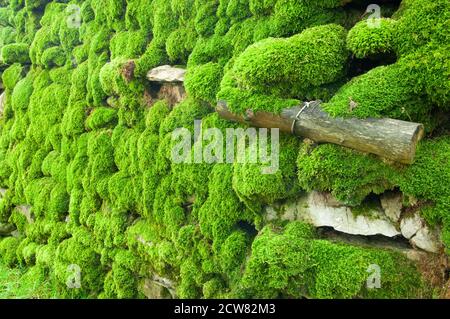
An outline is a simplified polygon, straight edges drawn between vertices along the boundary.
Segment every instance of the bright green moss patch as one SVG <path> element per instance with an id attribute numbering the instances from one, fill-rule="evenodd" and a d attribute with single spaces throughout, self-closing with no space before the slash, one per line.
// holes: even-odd
<path id="1" fill-rule="evenodd" d="M 19 63 L 15 63 L 2 72 L 2 82 L 6 89 L 10 89 L 11 90 L 15 87 L 16 83 L 20 80 L 22 76 L 23 68 Z"/>
<path id="2" fill-rule="evenodd" d="M 384 250 L 368 249 L 333 243 L 321 240 L 315 239 L 314 231 L 308 226 L 299 222 L 292 222 L 285 229 L 283 233 L 279 233 L 268 227 L 264 228 L 252 245 L 252 254 L 244 274 L 243 284 L 250 294 L 263 298 L 288 297 L 298 298 L 304 296 L 315 298 L 353 298 L 357 297 L 382 298 L 408 298 L 421 297 L 426 291 L 426 287 L 414 266 L 403 256 L 397 253 Z M 382 271 L 382 285 L 380 289 L 367 289 L 367 281 L 370 274 L 368 270 L 372 264 L 378 265 Z"/>
<path id="3" fill-rule="evenodd" d="M 394 48 L 394 29 L 396 25 L 395 20 L 389 19 L 381 19 L 373 21 L 362 21 L 352 28 L 348 34 L 347 43 L 349 50 L 353 52 L 357 58 L 363 58 L 374 54 L 391 52 Z M 376 24 L 380 26 L 372 26 Z"/>
<path id="4" fill-rule="evenodd" d="M 9 44 L 2 47 L 1 51 L 1 55 L 3 62 L 3 63 L 8 64 L 18 63 L 25 64 L 30 62 L 29 51 L 29 45 L 25 43 L 12 43 L 14 44 Z"/>
<path id="5" fill-rule="evenodd" d="M 413 264 L 394 252 L 339 244 L 319 239 L 313 227 L 297 222 L 265 221 L 263 209 L 267 205 L 275 205 L 304 191 L 328 191 L 349 205 L 359 205 L 370 195 L 394 189 L 402 191 L 407 198 L 419 200 L 421 215 L 432 225 L 442 229 L 442 241 L 450 246 L 448 138 L 445 115 L 449 105 L 448 0 L 403 0 L 399 11 L 392 5 L 383 4 L 380 28 L 370 28 L 358 3 L 338 0 L 307 1 L 289 0 L 187 0 L 27 1 L 2 1 L 0 20 L 1 73 L 5 96 L 0 125 L 0 222 L 15 227 L 14 237 L 0 238 L 0 296 L 11 297 L 109 298 L 142 298 L 154 280 L 164 282 L 163 295 L 185 298 L 378 298 L 429 297 Z M 333 116 L 360 117 L 386 117 L 423 122 L 429 135 L 418 147 L 416 162 L 408 167 L 384 162 L 376 157 L 333 145 L 313 145 L 291 136 L 280 136 L 279 152 L 269 137 L 269 152 L 278 153 L 280 162 L 223 162 L 181 163 L 173 159 L 173 132 L 181 127 L 189 131 L 185 156 L 193 161 L 201 150 L 219 157 L 222 146 L 207 149 L 212 139 L 205 134 L 211 128 L 225 136 L 228 129 L 244 129 L 248 127 L 221 119 L 214 109 L 218 101 L 225 101 L 232 112 L 263 111 L 276 113 L 315 98 L 323 100 L 325 109 Z M 145 78 L 149 70 L 165 64 L 185 66 L 187 99 L 176 105 L 157 98 L 159 87 Z M 366 290 L 367 268 L 375 263 L 381 267 L 382 289 Z M 2 274 L 11 274 L 14 283 L 4 284 Z M 274 175 L 262 173 L 274 163 Z M 32 206 L 26 215 L 18 208 Z M 4 264 L 15 268 L 3 271 Z"/>
<path id="6" fill-rule="evenodd" d="M 330 144 L 325 144 L 311 149 L 311 146 L 305 144 L 299 152 L 297 161 L 298 169 L 298 178 L 301 186 L 308 191 L 314 190 L 327 191 L 331 191 L 336 198 L 350 205 L 358 205 L 369 193 L 381 194 L 386 190 L 391 189 L 395 186 L 397 174 L 395 168 L 383 163 L 373 155 L 362 154 L 346 148 Z"/>
<path id="7" fill-rule="evenodd" d="M 197 99 L 203 100 L 208 102 L 214 105 L 215 103 L 217 91 L 219 90 L 220 81 L 222 77 L 222 68 L 219 64 L 213 63 L 209 63 L 204 65 L 193 68 L 190 69 L 186 76 L 185 83 L 186 89 L 189 95 Z"/>
<path id="8" fill-rule="evenodd" d="M 367 73 L 351 80 L 346 84 L 333 96 L 329 102 L 324 105 L 324 109 L 333 116 L 344 116 L 348 117 L 352 116 L 365 118 L 368 117 L 389 117 L 412 121 L 420 121 L 427 120 L 431 105 L 428 103 L 420 103 L 423 101 L 414 91 L 413 79 L 404 69 L 397 65 L 381 66 L 371 70 Z M 352 101 L 353 107 L 349 107 Z"/>
<path id="9" fill-rule="evenodd" d="M 280 150 L 271 148 L 273 136 L 272 135 L 267 143 L 269 148 L 266 161 L 259 160 L 257 164 L 251 162 L 250 147 L 248 150 L 247 157 L 243 164 L 238 163 L 234 163 L 233 187 L 240 198 L 243 199 L 252 206 L 256 203 L 260 205 L 265 203 L 269 204 L 296 194 L 300 191 L 297 180 L 295 156 L 297 155 L 300 148 L 300 141 L 295 137 L 282 135 L 280 138 Z M 275 163 L 271 161 L 274 155 L 279 155 L 279 166 L 273 166 Z"/>
<path id="10" fill-rule="evenodd" d="M 261 92 L 269 90 L 275 93 L 293 94 L 293 87 L 301 92 L 307 90 L 311 87 L 333 82 L 340 78 L 343 74 L 344 67 L 347 57 L 345 46 L 345 29 L 336 25 L 327 25 L 308 29 L 300 34 L 287 39 L 269 39 L 250 46 L 235 62 L 232 69 L 234 78 L 239 86 L 245 89 L 249 87 Z M 308 59 L 308 63 L 302 63 L 303 59 Z"/>
<path id="11" fill-rule="evenodd" d="M 103 107 L 99 107 L 101 108 L 96 108 L 94 109 L 86 120 L 86 127 L 92 130 L 94 130 L 109 125 L 113 125 L 114 123 L 117 119 L 117 112 L 115 109 Z"/>

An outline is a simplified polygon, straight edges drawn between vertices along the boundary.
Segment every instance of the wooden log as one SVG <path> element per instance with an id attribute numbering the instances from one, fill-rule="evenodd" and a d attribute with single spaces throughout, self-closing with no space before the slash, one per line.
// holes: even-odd
<path id="1" fill-rule="evenodd" d="M 399 163 L 409 164 L 413 163 L 418 142 L 424 136 L 424 129 L 422 124 L 386 118 L 378 119 L 370 118 L 366 119 L 348 118 L 333 118 L 323 111 L 319 101 L 306 102 L 299 106 L 285 109 L 278 115 L 266 112 L 248 110 L 244 116 L 235 115 L 229 110 L 225 101 L 219 101 L 216 110 L 222 118 L 258 127 L 271 128 L 278 128 L 283 132 L 308 138 L 318 143 L 333 143 L 360 151 L 377 155 Z"/>

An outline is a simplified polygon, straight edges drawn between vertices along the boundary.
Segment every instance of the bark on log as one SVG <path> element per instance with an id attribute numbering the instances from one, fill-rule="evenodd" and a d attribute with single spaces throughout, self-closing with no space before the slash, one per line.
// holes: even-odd
<path id="1" fill-rule="evenodd" d="M 416 151 L 417 144 L 424 134 L 424 129 L 422 124 L 386 118 L 381 119 L 333 118 L 323 111 L 319 101 L 307 102 L 300 106 L 283 110 L 280 115 L 264 112 L 255 112 L 248 110 L 244 116 L 235 115 L 229 110 L 225 101 L 219 101 L 216 110 L 222 118 L 258 127 L 271 128 L 278 128 L 283 132 L 308 138 L 318 143 L 328 142 L 340 145 L 363 152 L 370 153 L 398 162 L 406 164 L 413 163 Z"/>

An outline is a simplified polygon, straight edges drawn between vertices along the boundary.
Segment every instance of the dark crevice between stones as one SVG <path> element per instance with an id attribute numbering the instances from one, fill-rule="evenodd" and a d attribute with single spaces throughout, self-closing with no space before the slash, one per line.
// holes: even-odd
<path id="1" fill-rule="evenodd" d="M 400 7 L 402 0 L 379 0 L 375 2 L 372 0 L 353 0 L 345 5 L 343 9 L 350 10 L 356 10 L 362 12 L 363 15 L 370 5 L 378 5 L 381 9 L 381 17 L 391 17 L 394 12 Z"/>
<path id="2" fill-rule="evenodd" d="M 365 235 L 353 235 L 340 232 L 330 227 L 318 227 L 317 230 L 320 238 L 323 239 L 329 240 L 333 242 L 340 242 L 358 246 L 377 248 L 381 248 L 397 250 L 403 251 L 408 250 L 414 249 L 407 239 L 400 235 L 395 237 L 388 237 L 381 235 L 363 236 Z"/>
<path id="3" fill-rule="evenodd" d="M 350 58 L 349 63 L 348 73 L 349 79 L 366 73 L 372 69 L 376 68 L 376 67 L 389 65 L 395 63 L 397 59 L 396 55 L 392 52 L 387 52 L 382 54 L 378 54 L 364 59 L 359 59 L 353 56 Z"/>
<path id="4" fill-rule="evenodd" d="M 246 221 L 239 221 L 237 224 L 237 228 L 242 230 L 246 233 L 248 234 L 251 239 L 255 238 L 257 236 L 258 232 L 255 226 L 252 224 Z"/>

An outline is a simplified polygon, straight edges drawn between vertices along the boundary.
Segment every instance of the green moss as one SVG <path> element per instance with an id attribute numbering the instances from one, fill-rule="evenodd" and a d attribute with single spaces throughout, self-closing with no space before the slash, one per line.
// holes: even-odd
<path id="1" fill-rule="evenodd" d="M 450 216 L 447 211 L 450 206 L 449 196 L 450 192 L 447 181 L 450 180 L 449 164 L 450 141 L 448 137 L 444 137 L 424 142 L 420 144 L 417 153 L 416 162 L 405 170 L 401 180 L 399 181 L 400 189 L 405 193 L 420 199 L 427 199 L 433 201 L 437 206 L 430 208 L 432 212 L 421 212 L 432 224 L 441 223 L 445 226 L 443 240 L 448 248 L 450 244 L 448 240 L 448 225 L 450 225 Z"/>
<path id="2" fill-rule="evenodd" d="M 214 166 L 209 179 L 209 196 L 199 211 L 200 228 L 203 235 L 208 238 L 214 239 L 214 249 L 218 249 L 223 243 L 240 221 L 252 222 L 254 217 L 251 211 L 247 210 L 244 205 L 240 202 L 238 197 L 232 192 L 232 180 L 233 166 L 225 164 L 219 164 Z"/>
<path id="3" fill-rule="evenodd" d="M 325 110 L 333 116 L 378 117 L 388 117 L 412 121 L 428 121 L 429 114 L 432 104 L 421 98 L 415 94 L 413 80 L 409 74 L 402 69 L 400 65 L 393 65 L 389 66 L 381 66 L 371 70 L 367 73 L 353 79 L 343 86 L 329 102 L 324 105 Z M 351 101 L 356 102 L 356 107 L 350 108 Z M 421 107 L 417 107 L 418 103 Z"/>
<path id="4" fill-rule="evenodd" d="M 393 189 L 396 184 L 398 176 L 398 172 L 395 168 L 385 164 L 372 155 L 364 154 L 342 147 L 336 145 L 326 144 L 311 148 L 311 146 L 304 144 L 298 155 L 297 163 L 298 167 L 298 178 L 301 187 L 309 191 L 315 190 L 324 191 L 331 191 L 336 198 L 350 205 L 358 205 L 369 193 L 381 194 L 386 190 Z"/>
<path id="5" fill-rule="evenodd" d="M 219 91 L 217 94 L 217 100 L 226 102 L 229 109 L 233 112 L 239 114 L 244 114 L 247 110 L 258 111 L 263 111 L 275 113 L 279 113 L 283 109 L 300 105 L 300 100 L 281 98 L 274 95 L 263 94 L 255 93 L 251 91 L 238 88 L 230 72 L 224 74 Z"/>
<path id="6" fill-rule="evenodd" d="M 86 119 L 86 127 L 90 129 L 91 130 L 93 130 L 107 126 L 114 125 L 117 120 L 117 111 L 114 109 L 105 107 L 101 107 L 99 108 L 95 108 Z"/>
<path id="7" fill-rule="evenodd" d="M 261 1 L 255 0 L 249 0 L 249 8 L 253 15 L 258 15 L 256 16 L 263 15 L 267 15 L 271 13 L 277 1 L 278 0 L 265 0 Z"/>
<path id="8" fill-rule="evenodd" d="M 448 146 L 443 114 L 449 108 L 448 53 L 448 1 L 405 0 L 391 19 L 381 18 L 381 28 L 371 30 L 364 20 L 355 25 L 362 13 L 340 0 L 307 1 L 289 0 L 137 0 L 75 1 L 13 0 L 0 9 L 0 46 L 5 62 L 1 68 L 6 100 L 0 127 L 0 187 L 7 190 L 0 195 L 0 222 L 14 224 L 20 237 L 0 239 L 0 259 L 12 266 L 29 269 L 21 286 L 33 279 L 47 284 L 57 298 L 140 298 L 139 285 L 156 274 L 173 282 L 180 298 L 395 298 L 428 296 L 414 267 L 397 253 L 338 244 L 317 239 L 314 229 L 306 224 L 274 221 L 275 226 L 263 224 L 262 207 L 296 195 L 301 189 L 327 191 L 351 205 L 359 205 L 367 195 L 395 188 L 423 203 L 421 214 L 431 224 L 442 229 L 442 241 L 450 246 L 449 196 L 447 189 Z M 419 145 L 415 164 L 407 166 L 384 163 L 377 158 L 333 145 L 307 145 L 292 137 L 280 136 L 280 167 L 273 175 L 260 174 L 264 163 L 200 164 L 174 163 L 172 132 L 181 126 L 194 133 L 194 120 L 202 120 L 201 129 L 217 128 L 223 135 L 228 128 L 246 128 L 221 119 L 213 109 L 217 100 L 224 100 L 232 112 L 243 114 L 249 110 L 275 112 L 314 99 L 322 99 L 325 107 L 333 116 L 389 117 L 425 123 L 427 131 L 442 137 L 426 140 Z M 187 65 L 186 87 L 189 98 L 172 107 L 165 101 L 144 101 L 158 89 L 144 79 L 149 69 L 165 64 Z M 367 269 L 372 263 L 382 267 L 382 289 L 366 290 Z M 67 21 L 74 12 L 72 4 L 81 6 L 81 27 L 72 29 Z M 357 58 L 370 59 L 373 70 L 358 70 L 359 59 L 347 59 L 349 50 Z M 77 265 L 81 271 L 81 289 L 68 289 L 67 282 L 73 280 Z M 33 224 L 15 207 L 26 204 L 31 205 Z M 192 160 L 202 141 L 192 138 L 187 155 Z M 388 66 L 377 66 L 386 54 L 398 61 Z M 390 16 L 394 7 L 385 4 L 383 16 Z M 348 75 L 365 72 L 346 84 Z M 350 100 L 358 106 L 349 110 Z M 351 29 L 348 34 L 339 24 Z"/>
<path id="9" fill-rule="evenodd" d="M 30 62 L 29 49 L 29 45 L 25 43 L 15 43 L 11 44 L 8 44 L 2 47 L 1 50 L 1 55 L 3 63 L 8 64 L 12 64 L 17 63 L 26 64 Z"/>
<path id="10" fill-rule="evenodd" d="M 2 82 L 6 89 L 8 89 L 12 90 L 18 82 L 22 77 L 23 68 L 19 63 L 15 63 L 2 72 Z"/>
<path id="11" fill-rule="evenodd" d="M 343 22 L 345 15 L 343 10 L 339 8 L 343 3 L 339 0 L 333 0 L 325 2 L 321 2 L 307 3 L 303 1 L 293 0 L 280 0 L 276 2 L 273 11 L 274 11 L 273 18 L 274 22 L 273 26 L 273 30 L 278 36 L 291 35 L 303 31 L 305 28 L 334 22 L 337 23 Z"/>
<path id="12" fill-rule="evenodd" d="M 181 28 L 174 31 L 169 35 L 166 41 L 166 49 L 169 59 L 172 64 L 186 64 L 190 53 L 194 47 L 196 36 L 196 32 L 190 28 L 186 27 L 185 28 Z"/>
<path id="13" fill-rule="evenodd" d="M 336 244 L 326 241 L 314 239 L 313 231 L 300 222 L 291 222 L 282 234 L 276 232 L 269 227 L 265 228 L 255 240 L 252 246 L 252 254 L 244 274 L 243 285 L 250 293 L 263 298 L 286 297 L 292 297 L 296 298 L 304 296 L 315 298 L 353 298 L 358 297 L 381 298 L 408 298 L 421 296 L 427 289 L 414 266 L 403 256 L 397 253 L 384 250 L 369 249 L 346 245 Z M 382 285 L 380 289 L 366 289 L 366 283 L 370 274 L 368 270 L 371 265 L 378 265 L 381 270 L 381 277 Z"/>
<path id="14" fill-rule="evenodd" d="M 12 106 L 15 111 L 26 110 L 28 106 L 31 95 L 33 91 L 33 76 L 29 73 L 24 79 L 20 80 L 14 88 L 13 93 L 11 99 Z"/>
<path id="15" fill-rule="evenodd" d="M 274 141 L 279 144 L 279 149 L 273 149 L 271 146 L 273 136 L 269 136 L 267 143 L 268 149 L 267 159 L 263 161 L 259 157 L 257 162 L 254 163 L 250 153 L 250 147 L 247 151 L 245 160 L 234 164 L 233 187 L 238 196 L 250 206 L 258 207 L 257 211 L 262 210 L 260 205 L 272 203 L 278 200 L 287 198 L 298 193 L 300 189 L 297 183 L 296 164 L 295 157 L 298 153 L 300 144 L 298 138 L 283 135 L 279 141 Z M 270 161 L 271 156 L 278 155 L 278 165 Z"/>
<path id="16" fill-rule="evenodd" d="M 14 267 L 17 263 L 18 262 L 16 252 L 17 248 L 19 247 L 20 241 L 18 238 L 12 237 L 6 237 L 8 238 L 1 239 L 0 242 L 0 252 L 2 259 L 3 263 L 10 267 Z"/>
<path id="17" fill-rule="evenodd" d="M 217 20 L 216 12 L 218 7 L 219 1 L 215 0 L 211 0 L 209 1 L 205 1 L 198 7 L 197 12 L 195 18 L 195 28 L 198 34 L 203 37 L 207 37 L 213 34 L 214 30 Z"/>
<path id="18" fill-rule="evenodd" d="M 66 60 L 66 55 L 64 51 L 59 47 L 55 46 L 56 47 L 51 47 L 45 50 L 42 54 L 41 61 L 42 65 L 48 68 L 55 66 L 62 66 L 65 64 Z"/>
<path id="19" fill-rule="evenodd" d="M 101 267 L 99 255 L 91 248 L 90 243 L 89 234 L 86 230 L 81 229 L 71 238 L 60 244 L 55 254 L 54 271 L 60 295 L 74 298 L 87 297 L 92 297 L 101 291 L 104 275 L 104 269 Z M 80 278 L 80 289 L 71 289 L 67 287 L 67 282 L 73 282 L 76 284 L 76 278 Z M 78 270 L 81 270 L 78 277 Z"/>
<path id="20" fill-rule="evenodd" d="M 233 48 L 231 43 L 229 39 L 225 37 L 221 36 L 213 36 L 209 38 L 199 38 L 196 43 L 195 47 L 189 57 L 187 64 L 189 68 L 195 66 L 205 64 L 209 62 L 216 62 L 221 65 L 225 65 L 227 61 L 231 58 Z"/>
<path id="21" fill-rule="evenodd" d="M 347 48 L 354 53 L 357 58 L 363 58 L 374 54 L 391 52 L 394 48 L 394 30 L 396 26 L 396 21 L 391 19 L 381 19 L 369 22 L 367 21 L 361 21 L 349 31 L 347 41 Z M 374 27 L 369 23 L 379 23 L 380 26 Z"/>
<path id="22" fill-rule="evenodd" d="M 327 25 L 308 29 L 300 34 L 287 39 L 269 39 L 261 41 L 247 48 L 243 54 L 238 57 L 232 68 L 232 76 L 238 86 L 244 89 L 251 88 L 258 92 L 272 92 L 279 95 L 286 94 L 293 96 L 301 96 L 303 92 L 307 91 L 313 87 L 336 81 L 343 76 L 347 53 L 345 47 L 345 29 L 336 25 Z M 302 63 L 304 58 L 308 58 L 308 63 Z"/>
<path id="23" fill-rule="evenodd" d="M 110 274 L 106 277 L 105 284 L 105 297 L 112 298 L 112 297 L 117 298 L 123 299 L 128 298 L 135 298 L 138 296 L 137 287 L 137 278 L 134 273 L 136 266 L 136 262 L 135 258 L 130 251 L 121 250 L 116 253 L 114 261 L 112 265 L 112 270 Z"/>
<path id="24" fill-rule="evenodd" d="M 146 75 L 149 70 L 156 67 L 160 65 L 167 64 L 169 59 L 166 52 L 165 53 L 165 48 L 156 41 L 152 40 L 147 47 L 144 53 L 136 62 L 135 76 L 142 77 Z"/>
<path id="25" fill-rule="evenodd" d="M 193 68 L 190 68 L 186 75 L 185 84 L 186 90 L 189 95 L 197 99 L 203 100 L 208 102 L 214 105 L 216 100 L 216 95 L 219 89 L 220 83 L 222 76 L 222 68 L 219 64 L 215 63 L 207 63 L 207 64 Z"/>

